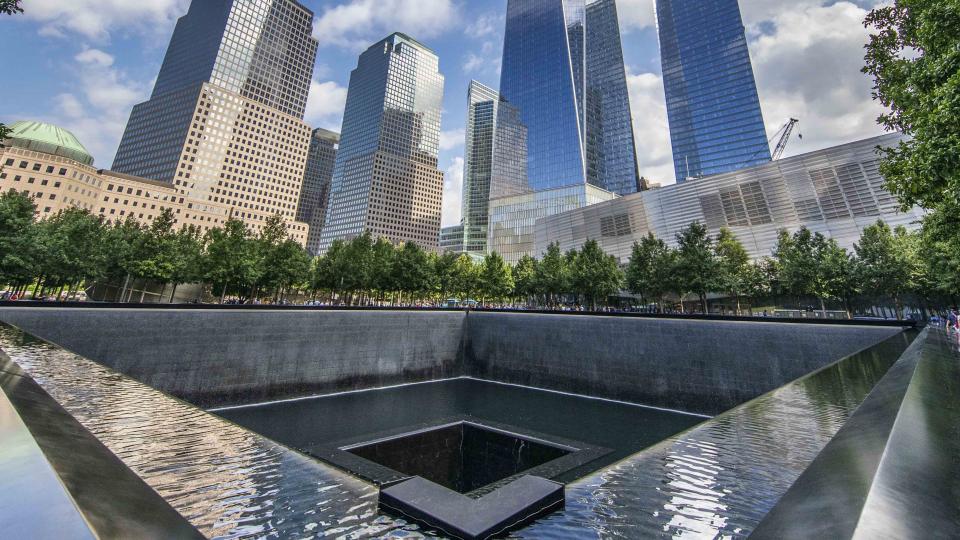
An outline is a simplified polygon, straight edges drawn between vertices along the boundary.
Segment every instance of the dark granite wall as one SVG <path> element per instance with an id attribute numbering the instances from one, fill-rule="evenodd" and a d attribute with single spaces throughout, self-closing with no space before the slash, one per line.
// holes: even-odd
<path id="1" fill-rule="evenodd" d="M 710 414 L 721 412 L 900 332 L 898 327 L 883 327 L 688 320 L 511 313 L 443 311 L 299 311 L 9 308 L 0 306 L 0 319 L 97 361 L 159 389 L 202 406 L 231 405 L 467 375 L 485 379 Z"/>
<path id="2" fill-rule="evenodd" d="M 722 412 L 901 332 L 901 328 L 720 321 L 699 321 L 558 315 L 486 313 L 470 313 L 464 362 L 469 375 L 479 378 L 708 414 Z"/>
<path id="3" fill-rule="evenodd" d="M 463 312 L 290 311 L 102 309 L 0 308 L 0 319 L 175 396 L 204 407 L 253 403 L 276 399 L 369 388 L 459 376 Z"/>

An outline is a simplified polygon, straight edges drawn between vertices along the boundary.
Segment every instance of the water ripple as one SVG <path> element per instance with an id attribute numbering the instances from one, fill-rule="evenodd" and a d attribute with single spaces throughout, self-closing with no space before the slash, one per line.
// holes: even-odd
<path id="1" fill-rule="evenodd" d="M 422 538 L 426 536 L 416 525 L 377 514 L 377 488 L 278 444 L 165 395 L 98 364 L 0 325 L 0 347 L 105 445 L 206 536 L 217 539 L 288 538 Z"/>

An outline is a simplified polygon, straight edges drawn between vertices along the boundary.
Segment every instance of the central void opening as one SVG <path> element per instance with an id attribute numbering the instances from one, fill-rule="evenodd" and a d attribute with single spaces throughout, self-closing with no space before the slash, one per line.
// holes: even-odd
<path id="1" fill-rule="evenodd" d="M 705 420 L 700 416 L 470 379 L 458 379 L 218 410 L 214 412 L 249 429 L 381 485 L 417 475 L 460 492 L 523 472 L 564 483 L 613 463 Z M 461 424 L 474 426 L 465 428 L 455 427 Z"/>
<path id="2" fill-rule="evenodd" d="M 487 428 L 467 421 L 413 433 L 344 449 L 348 452 L 410 476 L 419 476 L 453 490 L 465 494 L 567 455 L 576 449 L 557 446 L 511 433 Z"/>

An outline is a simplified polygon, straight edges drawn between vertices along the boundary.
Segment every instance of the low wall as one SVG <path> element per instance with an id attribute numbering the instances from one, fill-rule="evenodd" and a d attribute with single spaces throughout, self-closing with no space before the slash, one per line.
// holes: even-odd
<path id="1" fill-rule="evenodd" d="M 797 324 L 774 322 L 696 321 L 661 319 L 480 312 L 469 314 L 465 366 L 472 377 L 709 414 L 722 412 L 901 332 L 902 328 L 843 325 Z"/>
<path id="2" fill-rule="evenodd" d="M 192 310 L 68 308 L 0 308 L 0 320 L 107 366 L 162 391 L 204 407 L 262 402 L 267 400 L 376 387 L 460 376 L 460 348 L 464 313 L 415 311 L 389 312 L 352 311 Z"/>
<path id="3" fill-rule="evenodd" d="M 719 413 L 901 332 L 900 327 L 691 320 L 523 313 L 441 311 L 128 309 L 100 308 L 0 307 L 0 319 L 166 392 L 207 408 L 461 376 L 466 376 L 709 414 Z"/>

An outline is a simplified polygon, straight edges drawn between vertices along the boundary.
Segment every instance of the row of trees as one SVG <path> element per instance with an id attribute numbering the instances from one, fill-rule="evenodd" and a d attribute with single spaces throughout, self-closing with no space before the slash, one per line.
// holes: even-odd
<path id="1" fill-rule="evenodd" d="M 72 293 L 94 282 L 116 283 L 121 289 L 115 300 L 133 301 L 132 283 L 139 280 L 160 285 L 162 298 L 169 286 L 171 302 L 179 283 L 207 283 L 221 300 L 229 294 L 245 299 L 268 296 L 277 299 L 309 282 L 312 260 L 299 244 L 288 238 L 285 224 L 280 216 L 271 216 L 259 234 L 253 235 L 240 220 L 229 219 L 222 228 L 212 229 L 203 235 L 195 225 L 176 230 L 174 213 L 166 208 L 147 226 L 130 217 L 123 221 L 107 222 L 84 209 L 70 208 L 42 221 L 34 221 L 35 204 L 31 198 L 12 190 L 0 196 L 0 282 L 21 293 L 32 287 L 35 295 Z"/>
<path id="2" fill-rule="evenodd" d="M 821 234 L 802 228 L 791 235 L 785 230 L 780 232 L 776 248 L 770 257 L 752 262 L 743 246 L 729 230 L 723 228 L 716 238 L 709 237 L 705 228 L 696 222 L 677 235 L 677 248 L 673 249 L 651 235 L 634 245 L 632 256 L 626 272 L 628 290 L 650 301 L 662 304 L 667 293 L 682 298 L 689 294 L 698 295 L 703 312 L 707 311 L 706 296 L 717 292 L 733 301 L 737 313 L 741 313 L 743 302 L 777 297 L 794 299 L 798 308 L 807 300 L 816 299 L 821 310 L 826 310 L 828 302 L 841 305 L 849 314 L 856 299 L 865 298 L 871 303 L 890 299 L 899 315 L 903 312 L 905 298 L 909 296 L 927 305 L 941 304 L 957 296 L 958 288 L 938 276 L 938 259 L 934 258 L 929 236 L 922 233 L 911 233 L 900 227 L 892 230 L 881 220 L 865 229 L 852 253 Z"/>

